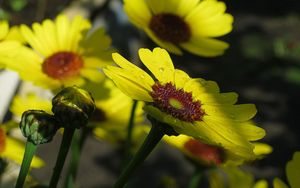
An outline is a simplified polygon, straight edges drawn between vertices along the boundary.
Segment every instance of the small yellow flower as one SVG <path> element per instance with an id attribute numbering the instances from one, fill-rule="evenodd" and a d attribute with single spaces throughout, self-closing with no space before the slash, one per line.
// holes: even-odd
<path id="1" fill-rule="evenodd" d="M 124 0 L 124 9 L 130 20 L 134 25 L 144 30 L 151 39 L 160 46 L 175 54 L 182 54 L 181 48 L 197 55 L 204 56 L 215 56 L 224 54 L 224 50 L 228 48 L 228 44 L 219 40 L 212 38 L 222 36 L 228 33 L 232 30 L 232 26 L 233 18 L 230 14 L 224 13 L 226 9 L 226 5 L 222 2 L 218 2 L 217 0 Z"/>
<path id="2" fill-rule="evenodd" d="M 18 140 L 9 136 L 10 135 L 6 135 L 6 132 L 4 128 L 0 127 L 0 157 L 10 160 L 20 165 L 22 164 L 22 161 L 25 150 L 25 144 Z M 38 157 L 34 157 L 32 163 L 31 162 L 31 167 L 35 168 L 39 168 L 43 166 L 44 166 L 44 162 L 39 158 Z M 2 125 L 0 126 L 4 126 L 6 125 Z"/>
<path id="3" fill-rule="evenodd" d="M 103 28 L 101 28 L 92 33 L 87 33 L 91 27 L 90 22 L 80 16 L 75 17 L 73 20 L 69 20 L 65 15 L 60 15 L 53 21 L 48 19 L 43 21 L 42 23 L 35 23 L 32 25 L 32 29 L 25 25 L 21 25 L 21 32 L 25 39 L 32 48 L 31 49 L 24 46 L 22 49 L 18 49 L 18 55 L 14 60 L 4 65 L 9 69 L 17 71 L 22 79 L 30 81 L 37 85 L 55 90 L 61 88 L 62 86 L 83 85 L 87 79 L 96 82 L 100 82 L 104 76 L 98 69 L 105 65 L 110 64 L 111 60 L 110 55 L 111 51 L 109 48 L 111 41 L 110 37 L 107 36 Z"/>
<path id="4" fill-rule="evenodd" d="M 188 135 L 200 140 L 205 143 L 222 147 L 236 154 L 250 160 L 256 157 L 253 151 L 254 147 L 250 142 L 264 137 L 265 131 L 249 121 L 257 112 L 254 104 L 236 104 L 238 95 L 232 92 L 228 93 L 220 93 L 218 85 L 214 81 L 209 81 L 199 78 L 191 78 L 184 72 L 174 68 L 172 61 L 166 50 L 159 48 L 155 48 L 153 52 L 147 49 L 140 49 L 139 54 L 140 58 L 143 63 L 155 77 L 154 79 L 144 71 L 131 63 L 117 53 L 113 53 L 113 60 L 121 67 L 109 66 L 104 69 L 104 73 L 113 80 L 117 87 L 127 95 L 134 99 L 147 102 L 144 109 L 149 115 L 164 123 L 171 125 L 177 133 Z"/>

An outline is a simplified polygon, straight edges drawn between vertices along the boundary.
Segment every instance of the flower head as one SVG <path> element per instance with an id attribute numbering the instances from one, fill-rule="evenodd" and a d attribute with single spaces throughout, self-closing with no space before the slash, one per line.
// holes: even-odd
<path id="1" fill-rule="evenodd" d="M 18 49 L 18 55 L 14 60 L 4 65 L 9 69 L 17 71 L 20 75 L 22 79 L 30 81 L 37 85 L 55 90 L 61 88 L 62 86 L 83 85 L 87 79 L 96 82 L 100 82 L 104 76 L 98 69 L 105 65 L 110 64 L 111 60 L 110 55 L 111 51 L 109 48 L 111 40 L 105 33 L 104 29 L 99 29 L 91 33 L 87 33 L 91 27 L 90 22 L 80 16 L 75 17 L 73 20 L 69 20 L 65 15 L 60 15 L 53 21 L 48 19 L 43 21 L 42 23 L 34 23 L 31 28 L 25 25 L 21 25 L 21 32 L 25 39 L 32 48 L 28 48 L 24 46 L 20 49 Z"/>
<path id="2" fill-rule="evenodd" d="M 223 54 L 224 50 L 228 48 L 228 44 L 219 40 L 212 38 L 225 35 L 232 30 L 232 26 L 233 18 L 230 14 L 224 13 L 226 9 L 226 5 L 222 2 L 218 2 L 217 0 L 166 0 L 124 0 L 124 9 L 128 16 L 130 21 L 136 26 L 144 30 L 152 40 L 160 46 L 175 54 L 182 54 L 180 47 L 194 54 L 202 56 L 215 56 Z"/>
<path id="3" fill-rule="evenodd" d="M 64 127 L 72 126 L 76 128 L 79 128 L 85 126 L 88 122 L 89 119 L 92 115 L 95 109 L 95 105 L 94 100 L 89 92 L 85 90 L 75 86 L 71 86 L 73 87 L 69 87 L 65 88 L 58 93 L 52 100 L 52 111 L 57 119 L 62 123 Z"/>
<path id="4" fill-rule="evenodd" d="M 147 102 L 144 109 L 149 115 L 162 122 L 171 125 L 177 133 L 188 135 L 200 140 L 205 143 L 226 148 L 234 153 L 247 159 L 251 159 L 255 157 L 253 150 L 254 146 L 249 142 L 262 138 L 265 134 L 264 130 L 254 125 L 250 120 L 256 113 L 256 109 L 254 105 L 250 104 L 235 104 L 237 101 L 237 94 L 232 92 L 228 93 L 220 93 L 218 85 L 214 81 L 209 81 L 199 78 L 191 78 L 184 72 L 174 68 L 172 61 L 166 50 L 159 48 L 155 48 L 153 52 L 147 49 L 140 49 L 139 54 L 140 58 L 144 64 L 154 76 L 154 78 L 141 69 L 131 63 L 117 53 L 113 53 L 113 59 L 120 67 L 110 66 L 104 69 L 105 74 L 114 81 L 115 84 L 126 94 L 134 99 Z"/>

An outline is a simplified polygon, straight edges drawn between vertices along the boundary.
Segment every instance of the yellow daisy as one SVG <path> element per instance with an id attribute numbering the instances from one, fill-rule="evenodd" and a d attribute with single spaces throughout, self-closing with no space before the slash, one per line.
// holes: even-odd
<path id="1" fill-rule="evenodd" d="M 124 0 L 124 9 L 130 20 L 134 25 L 144 30 L 151 39 L 160 46 L 175 54 L 182 54 L 181 48 L 190 52 L 191 53 L 202 56 L 215 56 L 224 54 L 224 50 L 228 48 L 228 44 L 217 39 L 212 38 L 222 36 L 228 33 L 232 30 L 232 26 L 233 18 L 230 14 L 224 13 L 226 9 L 226 5 L 222 2 L 218 2 L 217 0 Z"/>
<path id="2" fill-rule="evenodd" d="M 0 157 L 10 160 L 20 165 L 22 164 L 22 161 L 25 150 L 25 144 L 22 142 L 18 140 L 7 135 L 5 130 L 3 127 L 6 125 L 1 125 L 2 127 L 0 127 Z M 44 162 L 39 158 L 38 157 L 34 157 L 32 163 L 31 162 L 31 167 L 35 168 L 39 168 L 43 166 L 44 166 Z"/>
<path id="3" fill-rule="evenodd" d="M 168 136 L 164 135 L 163 140 L 167 143 L 173 146 L 178 149 L 196 162 L 206 166 L 218 166 L 223 165 L 221 166 L 232 165 L 241 165 L 244 159 L 236 155 L 230 151 L 220 147 L 206 144 L 202 142 L 191 137 L 185 135 L 173 136 Z M 272 147 L 266 144 L 260 143 L 254 143 L 254 152 L 257 156 L 259 158 L 264 155 L 268 154 L 272 152 Z"/>
<path id="4" fill-rule="evenodd" d="M 46 88 L 57 89 L 63 86 L 78 85 L 83 85 L 86 79 L 96 82 L 100 82 L 103 78 L 103 74 L 98 69 L 105 65 L 110 64 L 111 60 L 110 55 L 111 51 L 109 47 L 111 43 L 111 39 L 105 33 L 104 29 L 101 28 L 92 33 L 87 33 L 91 29 L 91 25 L 89 21 L 80 16 L 75 17 L 73 20 L 69 20 L 65 15 L 60 15 L 53 21 L 48 19 L 43 21 L 42 23 L 35 23 L 32 25 L 32 29 L 25 25 L 21 25 L 21 32 L 25 39 L 32 48 L 31 49 L 24 46 L 18 53 L 18 57 L 6 65 L 7 68 L 17 71 L 20 75 L 22 79 L 31 81 L 35 84 Z"/>
<path id="5" fill-rule="evenodd" d="M 93 132 L 95 136 L 101 140 L 104 140 L 109 142 L 116 146 L 125 141 L 127 136 L 127 132 L 128 124 L 133 103 L 132 99 L 124 94 L 115 86 L 111 80 L 105 79 L 104 83 L 98 84 L 90 83 L 84 87 L 85 89 L 91 92 L 95 101 L 96 109 L 94 114 L 90 122 L 90 126 L 94 127 Z M 140 144 L 140 142 L 146 134 L 147 130 L 149 130 L 149 126 L 143 125 L 144 117 L 143 119 L 142 101 L 136 107 L 134 123 L 136 125 L 133 130 L 133 140 L 138 140 Z"/>
<path id="6" fill-rule="evenodd" d="M 256 113 L 255 105 L 251 104 L 236 104 L 238 95 L 232 92 L 228 93 L 220 93 L 218 85 L 214 81 L 209 81 L 199 78 L 191 78 L 184 72 L 174 68 L 172 61 L 166 50 L 159 48 L 155 48 L 153 52 L 147 49 L 140 49 L 139 54 L 140 58 L 143 63 L 155 77 L 154 79 L 144 71 L 128 61 L 123 57 L 117 53 L 113 53 L 113 60 L 121 67 L 109 66 L 104 69 L 104 73 L 113 80 L 117 87 L 127 95 L 134 99 L 147 102 L 144 109 L 149 115 L 164 123 L 171 125 L 177 133 L 191 136 L 208 144 L 217 145 L 247 159 L 252 159 L 256 157 L 253 151 L 254 147 L 250 142 L 264 137 L 265 131 L 249 121 Z"/>

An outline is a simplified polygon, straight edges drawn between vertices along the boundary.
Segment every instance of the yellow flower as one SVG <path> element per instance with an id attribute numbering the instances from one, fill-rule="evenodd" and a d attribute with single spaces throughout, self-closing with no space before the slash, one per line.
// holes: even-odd
<path id="1" fill-rule="evenodd" d="M 185 135 L 173 136 L 166 136 L 166 134 L 163 138 L 164 141 L 178 149 L 196 162 L 206 166 L 213 166 L 242 165 L 244 159 L 236 155 L 230 151 L 220 147 L 206 144 L 202 142 L 191 137 Z M 273 149 L 269 145 L 261 143 L 254 143 L 255 149 L 254 147 L 254 152 L 258 159 L 264 155 L 271 153 Z"/>
<path id="2" fill-rule="evenodd" d="M 115 86 L 111 80 L 106 79 L 103 83 L 99 84 L 95 84 L 91 83 L 85 86 L 85 89 L 91 92 L 95 101 L 96 108 L 95 112 L 90 121 L 90 125 L 95 128 L 93 130 L 94 135 L 98 138 L 109 142 L 117 146 L 123 141 L 126 140 L 127 134 L 127 129 L 130 115 L 133 103 L 132 99 L 124 94 Z M 142 107 L 144 103 L 139 102 L 136 109 L 134 122 L 135 126 L 133 130 L 133 139 L 140 143 L 140 142 L 146 134 L 146 131 L 150 129 L 147 125 L 141 125 L 144 120 Z"/>
<path id="3" fill-rule="evenodd" d="M 0 127 L 0 157 L 11 160 L 12 161 L 20 165 L 22 164 L 22 161 L 25 149 L 25 144 L 18 140 L 9 136 L 10 135 L 6 135 L 6 132 L 4 128 Z M 44 162 L 39 158 L 38 157 L 34 157 L 32 163 L 31 162 L 31 167 L 35 168 L 39 168 L 43 166 L 44 166 Z M 4 126 L 6 125 L 2 125 L 0 126 Z"/>
<path id="4" fill-rule="evenodd" d="M 109 48 L 111 40 L 105 33 L 104 29 L 101 28 L 92 33 L 87 33 L 91 27 L 90 22 L 80 16 L 75 17 L 73 20 L 69 20 L 65 15 L 60 15 L 53 21 L 48 19 L 43 21 L 41 24 L 35 22 L 32 26 L 32 29 L 25 25 L 21 25 L 21 32 L 27 42 L 33 49 L 28 48 L 24 46 L 22 49 L 18 49 L 18 55 L 14 60 L 6 64 L 7 68 L 17 71 L 20 75 L 22 79 L 31 81 L 35 84 L 45 88 L 58 89 L 63 86 L 78 85 L 83 85 L 87 79 L 96 82 L 100 82 L 104 76 L 99 70 L 102 66 L 109 64 L 111 60 L 110 56 L 111 52 Z"/>
<path id="5" fill-rule="evenodd" d="M 237 94 L 232 92 L 226 93 L 220 93 L 218 85 L 214 81 L 209 81 L 199 78 L 191 78 L 184 72 L 174 68 L 172 61 L 166 50 L 159 48 L 155 48 L 152 53 L 149 49 L 140 49 L 139 54 L 140 58 L 143 63 L 155 77 L 154 79 L 144 71 L 131 63 L 117 53 L 113 53 L 113 60 L 121 67 L 109 66 L 104 69 L 104 73 L 113 80 L 117 87 L 131 98 L 147 102 L 144 110 L 151 116 L 162 122 L 166 123 L 172 126 L 177 133 L 191 136 L 208 144 L 217 145 L 247 159 L 252 159 L 256 157 L 253 151 L 254 147 L 249 141 L 257 140 L 265 136 L 265 131 L 249 121 L 256 113 L 256 107 L 252 104 L 235 104 L 237 101 Z"/>
<path id="6" fill-rule="evenodd" d="M 144 30 L 151 39 L 160 46 L 175 54 L 182 54 L 180 47 L 194 54 L 202 56 L 215 56 L 224 54 L 224 50 L 228 48 L 228 44 L 219 40 L 212 38 L 225 35 L 232 30 L 232 26 L 233 18 L 230 14 L 224 13 L 226 9 L 226 5 L 222 2 L 218 2 L 217 0 L 124 0 L 124 9 L 130 20 L 134 25 Z"/>

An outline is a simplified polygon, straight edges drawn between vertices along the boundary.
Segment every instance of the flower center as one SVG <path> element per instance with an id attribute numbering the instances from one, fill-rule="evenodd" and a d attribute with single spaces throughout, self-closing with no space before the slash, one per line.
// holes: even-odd
<path id="1" fill-rule="evenodd" d="M 190 38 L 191 36 L 191 32 L 190 28 L 182 18 L 176 15 L 168 13 L 159 13 L 161 14 L 153 15 L 151 19 L 149 24 L 149 28 L 154 32 L 156 36 L 162 40 L 176 44 L 183 42 L 187 42 Z"/>
<path id="2" fill-rule="evenodd" d="M 83 61 L 80 56 L 72 52 L 57 52 L 44 60 L 42 67 L 43 72 L 49 76 L 55 79 L 63 79 L 75 76 L 79 74 L 80 70 L 83 66 Z"/>
<path id="3" fill-rule="evenodd" d="M 5 145 L 6 141 L 5 143 L 6 135 L 4 129 L 0 128 L 0 153 L 2 153 L 5 149 Z"/>
<path id="4" fill-rule="evenodd" d="M 192 95 L 190 92 L 186 92 L 182 89 L 176 89 L 175 86 L 170 83 L 163 85 L 157 82 L 152 87 L 153 91 L 150 94 L 152 97 L 154 101 L 154 105 L 162 111 L 167 113 L 173 116 L 174 117 L 184 121 L 190 122 L 202 120 L 203 115 L 205 114 L 203 110 L 201 109 L 201 105 L 199 101 L 193 101 Z"/>
<path id="5" fill-rule="evenodd" d="M 195 139 L 190 139 L 184 144 L 184 148 L 190 152 L 194 157 L 208 164 L 213 164 L 218 165 L 222 163 L 223 161 L 223 150 L 220 148 L 213 146 L 205 144 Z"/>

